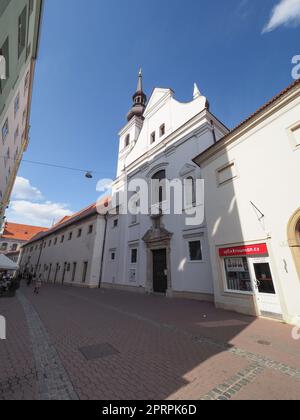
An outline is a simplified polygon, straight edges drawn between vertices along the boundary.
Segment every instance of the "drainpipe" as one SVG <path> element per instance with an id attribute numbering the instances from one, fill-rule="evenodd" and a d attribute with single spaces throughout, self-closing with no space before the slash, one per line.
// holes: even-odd
<path id="1" fill-rule="evenodd" d="M 106 242 L 106 238 L 108 222 L 108 213 L 107 211 L 104 217 L 105 223 L 104 235 L 103 242 L 103 244 L 101 260 L 100 272 L 99 279 L 98 287 L 99 289 L 101 288 L 103 273 L 103 268 L 105 253 Z"/>

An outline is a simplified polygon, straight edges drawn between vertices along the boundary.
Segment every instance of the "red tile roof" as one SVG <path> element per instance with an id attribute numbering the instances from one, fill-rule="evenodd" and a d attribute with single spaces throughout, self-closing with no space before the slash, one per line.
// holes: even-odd
<path id="1" fill-rule="evenodd" d="M 223 141 L 225 140 L 240 129 L 247 125 L 251 121 L 257 117 L 275 103 L 288 93 L 294 88 L 300 84 L 300 78 L 291 84 L 271 99 L 248 117 L 231 130 L 223 137 L 216 143 L 211 146 L 196 157 L 192 160 L 197 164 L 197 160 L 207 155 L 207 153 L 215 149 L 217 150 L 217 146 Z"/>
<path id="2" fill-rule="evenodd" d="M 76 213 L 72 216 L 67 216 L 61 220 L 51 228 L 39 233 L 32 238 L 27 244 L 32 244 L 30 243 L 36 242 L 45 238 L 52 234 L 53 234 L 81 220 L 91 216 L 98 213 L 97 207 L 103 205 L 104 207 L 108 207 L 110 199 L 110 197 L 104 197 L 99 203 L 95 203 Z"/>
<path id="3" fill-rule="evenodd" d="M 47 228 L 20 224 L 12 223 L 7 222 L 5 225 L 4 231 L 2 235 L 0 237 L 3 239 L 21 241 L 27 241 L 39 233 L 47 231 Z"/>

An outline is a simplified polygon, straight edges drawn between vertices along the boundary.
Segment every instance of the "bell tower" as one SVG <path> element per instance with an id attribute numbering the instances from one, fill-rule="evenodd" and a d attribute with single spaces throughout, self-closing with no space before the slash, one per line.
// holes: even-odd
<path id="1" fill-rule="evenodd" d="M 128 114 L 127 113 L 127 118 L 128 122 L 135 116 L 139 118 L 143 118 L 143 115 L 146 108 L 147 98 L 146 94 L 143 92 L 142 75 L 142 69 L 140 69 L 138 78 L 138 82 L 137 89 L 134 95 L 133 96 L 133 105 Z"/>

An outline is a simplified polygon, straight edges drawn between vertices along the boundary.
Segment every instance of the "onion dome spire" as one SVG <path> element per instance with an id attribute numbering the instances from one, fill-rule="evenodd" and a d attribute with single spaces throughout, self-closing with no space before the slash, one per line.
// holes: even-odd
<path id="1" fill-rule="evenodd" d="M 138 79 L 137 90 L 135 94 L 133 96 L 133 105 L 127 116 L 127 120 L 129 121 L 135 116 L 142 118 L 145 110 L 146 109 L 147 97 L 143 91 L 142 69 L 140 69 Z"/>

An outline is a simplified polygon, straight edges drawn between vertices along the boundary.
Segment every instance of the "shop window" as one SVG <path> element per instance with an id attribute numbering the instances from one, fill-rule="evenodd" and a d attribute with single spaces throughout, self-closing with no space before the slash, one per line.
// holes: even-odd
<path id="1" fill-rule="evenodd" d="M 253 291 L 252 286 L 250 273 L 247 258 L 237 257 L 239 258 L 225 258 L 225 266 L 227 289 L 230 291 L 251 292 Z"/>
<path id="2" fill-rule="evenodd" d="M 203 261 L 202 248 L 200 239 L 196 241 L 190 241 L 189 244 L 189 260 L 192 262 L 198 262 Z"/>

